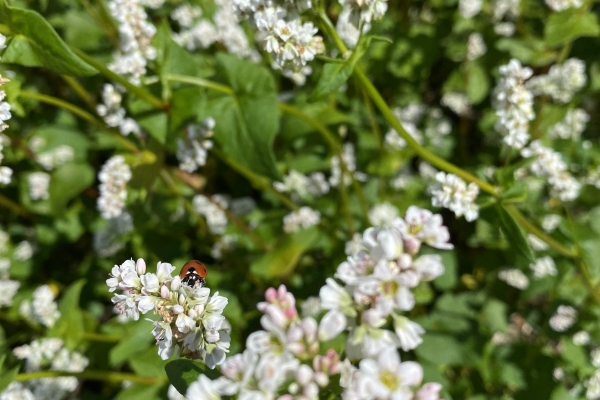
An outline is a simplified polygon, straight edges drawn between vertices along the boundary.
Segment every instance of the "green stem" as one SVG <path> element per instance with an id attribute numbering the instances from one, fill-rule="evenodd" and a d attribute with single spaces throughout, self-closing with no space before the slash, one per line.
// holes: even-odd
<path id="1" fill-rule="evenodd" d="M 220 84 L 212 81 L 200 78 L 188 76 L 172 74 L 167 74 L 166 76 L 167 80 L 176 82 L 187 83 L 198 86 L 203 87 L 226 94 L 233 95 L 234 93 L 233 89 L 225 85 Z"/>
<path id="2" fill-rule="evenodd" d="M 18 374 L 15 379 L 17 381 L 27 381 L 45 378 L 68 377 L 75 377 L 79 379 L 90 380 L 119 383 L 125 381 L 129 381 L 134 383 L 147 384 L 154 384 L 163 383 L 163 378 L 141 376 L 129 373 L 110 371 L 96 371 L 88 370 L 81 372 L 53 371 L 42 371 Z"/>
<path id="3" fill-rule="evenodd" d="M 117 131 L 106 126 L 104 122 L 88 112 L 72 104 L 60 99 L 50 96 L 38 93 L 26 91 L 20 91 L 18 96 L 32 99 L 52 105 L 67 110 L 80 117 L 94 124 L 111 135 L 125 147 L 135 153 L 139 152 L 139 150 L 135 145 L 125 138 Z"/>
<path id="4" fill-rule="evenodd" d="M 31 218 L 31 214 L 23 207 L 10 199 L 0 194 L 0 206 L 2 206 L 14 212 L 15 213 L 27 218 Z"/>
<path id="5" fill-rule="evenodd" d="M 126 79 L 110 70 L 110 69 L 100 63 L 93 58 L 81 51 L 75 48 L 71 49 L 86 62 L 98 70 L 99 72 L 110 80 L 118 83 L 127 89 L 127 91 L 134 94 L 147 103 L 157 108 L 167 111 L 169 110 L 169 105 L 153 95 L 142 87 L 134 85 Z"/>
<path id="6" fill-rule="evenodd" d="M 555 250 L 564 255 L 572 258 L 576 258 L 579 256 L 575 250 L 566 247 L 548 235 L 525 218 L 514 205 L 504 205 L 507 212 L 528 232 L 533 234 L 542 240 Z"/>
<path id="7" fill-rule="evenodd" d="M 256 188 L 268 192 L 277 198 L 287 207 L 292 210 L 297 210 L 298 206 L 287 197 L 274 189 L 268 179 L 255 173 L 228 156 L 218 148 L 213 148 L 211 151 L 212 154 L 222 161 L 227 164 L 233 169 L 249 180 L 252 185 Z"/>
<path id="8" fill-rule="evenodd" d="M 74 78 L 70 76 L 62 75 L 61 74 L 61 78 L 68 84 L 78 97 L 84 101 L 90 110 L 96 111 L 96 105 L 83 86 Z"/>
<path id="9" fill-rule="evenodd" d="M 98 333 L 89 332 L 85 332 L 83 335 L 83 339 L 86 340 L 95 342 L 112 343 L 118 343 L 122 338 L 121 336 L 117 335 L 109 335 Z"/>

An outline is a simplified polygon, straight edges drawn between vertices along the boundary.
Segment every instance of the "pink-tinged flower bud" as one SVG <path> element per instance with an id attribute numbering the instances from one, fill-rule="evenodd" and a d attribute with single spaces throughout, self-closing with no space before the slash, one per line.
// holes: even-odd
<path id="1" fill-rule="evenodd" d="M 174 314 L 180 314 L 184 312 L 184 307 L 178 304 L 173 306 L 172 310 Z"/>
<path id="2" fill-rule="evenodd" d="M 160 289 L 161 297 L 164 299 L 169 299 L 170 292 L 168 288 L 167 287 L 163 285 L 162 287 L 161 285 L 161 291 Z"/>
<path id="3" fill-rule="evenodd" d="M 198 312 L 194 309 L 190 309 L 187 314 L 189 317 L 195 320 L 198 316 Z"/>
<path id="4" fill-rule="evenodd" d="M 414 237 L 409 237 L 404 240 L 404 246 L 406 250 L 410 255 L 414 255 L 417 254 L 421 246 L 421 241 L 418 239 Z"/>
<path id="5" fill-rule="evenodd" d="M 302 329 L 307 342 L 312 342 L 316 340 L 316 338 L 318 330 L 318 325 L 315 319 L 311 317 L 306 317 L 308 318 L 303 319 L 301 323 Z"/>
<path id="6" fill-rule="evenodd" d="M 171 282 L 171 290 L 175 292 L 176 292 L 180 289 L 182 284 L 181 282 L 181 278 L 178 276 L 176 276 Z"/>
<path id="7" fill-rule="evenodd" d="M 412 264 L 412 257 L 408 254 L 404 253 L 398 258 L 397 262 L 400 269 L 401 270 L 405 270 L 411 268 Z"/>
<path id="8" fill-rule="evenodd" d="M 137 260 L 136 265 L 136 270 L 138 274 L 138 275 L 142 275 L 146 273 L 146 265 L 145 261 L 141 258 Z"/>
<path id="9" fill-rule="evenodd" d="M 274 305 L 271 305 L 267 308 L 266 313 L 271 319 L 273 323 L 280 327 L 284 328 L 288 326 L 289 320 L 283 311 L 279 307 Z"/>
<path id="10" fill-rule="evenodd" d="M 284 310 L 284 313 L 288 319 L 292 320 L 296 318 L 298 314 L 296 309 L 294 308 L 289 308 Z"/>
<path id="11" fill-rule="evenodd" d="M 276 302 L 277 300 L 277 291 L 273 288 L 271 287 L 267 289 L 265 293 L 265 298 L 267 302 L 272 303 Z"/>
<path id="12" fill-rule="evenodd" d="M 440 399 L 439 394 L 442 388 L 441 384 L 433 382 L 434 383 L 427 383 L 416 393 L 415 398 L 417 400 L 436 400 Z"/>

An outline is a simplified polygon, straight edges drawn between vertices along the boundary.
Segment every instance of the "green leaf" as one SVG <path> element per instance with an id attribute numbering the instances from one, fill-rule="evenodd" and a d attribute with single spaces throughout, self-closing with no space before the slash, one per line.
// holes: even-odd
<path id="1" fill-rule="evenodd" d="M 315 227 L 311 227 L 291 234 L 284 237 L 275 245 L 273 250 L 262 256 L 252 263 L 250 267 L 251 272 L 255 275 L 267 279 L 271 279 L 288 275 L 293 271 L 301 256 L 313 243 L 319 237 L 319 230 Z"/>
<path id="2" fill-rule="evenodd" d="M 467 67 L 466 92 L 467 96 L 472 104 L 477 104 L 486 98 L 489 91 L 489 79 L 485 68 L 477 62 L 470 62 Z"/>
<path id="3" fill-rule="evenodd" d="M 444 273 L 433 281 L 435 287 L 441 290 L 447 290 L 453 288 L 456 284 L 458 280 L 457 262 L 456 257 L 455 251 L 445 251 L 440 253 L 444 267 L 445 268 Z"/>
<path id="4" fill-rule="evenodd" d="M 583 9 L 571 8 L 558 13 L 552 13 L 549 18 L 545 26 L 545 38 L 547 46 L 557 47 L 570 42 L 577 38 L 586 36 L 595 37 L 600 35 L 600 26 L 596 15 Z"/>
<path id="5" fill-rule="evenodd" d="M 110 365 L 115 366 L 120 364 L 129 358 L 135 355 L 138 355 L 146 350 L 153 340 L 153 338 L 148 327 L 147 321 L 140 321 L 134 327 L 131 334 L 110 350 L 109 357 Z"/>
<path id="6" fill-rule="evenodd" d="M 462 348 L 462 344 L 452 337 L 447 335 L 427 333 L 423 338 L 423 343 L 414 350 L 418 357 L 436 364 L 437 365 L 459 365 L 464 361 L 464 356 Z"/>
<path id="7" fill-rule="evenodd" d="M 501 228 L 505 237 L 514 249 L 519 250 L 532 264 L 536 259 L 534 253 L 527 241 L 524 233 L 510 213 L 501 204 L 496 207 L 501 224 Z"/>
<path id="8" fill-rule="evenodd" d="M 141 400 L 156 399 L 160 398 L 159 393 L 158 393 L 162 386 L 161 384 L 150 385 L 140 384 L 133 384 L 132 386 L 120 391 L 116 398 L 120 400 Z"/>
<path id="9" fill-rule="evenodd" d="M 3 373 L 0 377 L 0 393 L 12 382 L 13 382 L 18 374 L 19 370 L 19 367 L 14 367 L 14 368 L 8 371 Z"/>
<path id="10" fill-rule="evenodd" d="M 171 143 L 170 137 L 176 138 L 185 125 L 194 122 L 198 123 L 202 122 L 202 118 L 206 118 L 206 96 L 203 89 L 196 87 L 187 87 L 174 91 L 171 100 L 171 112 L 169 116 L 169 143 Z"/>
<path id="11" fill-rule="evenodd" d="M 544 66 L 553 61 L 557 56 L 556 51 L 549 50 L 543 40 L 532 38 L 521 39 L 513 38 L 501 38 L 496 43 L 496 49 L 508 52 L 511 56 L 520 60 L 525 63 L 536 66 Z"/>
<path id="12" fill-rule="evenodd" d="M 87 164 L 68 163 L 57 168 L 52 174 L 49 188 L 50 198 L 52 205 L 53 212 L 57 214 L 63 211 L 69 201 L 78 195 L 94 182 L 94 170 Z"/>
<path id="13" fill-rule="evenodd" d="M 364 54 L 366 51 L 369 40 L 361 40 L 354 50 L 350 58 L 344 63 L 327 63 L 324 65 L 322 74 L 317 84 L 317 86 L 311 95 L 311 99 L 316 100 L 322 97 L 335 92 L 346 82 L 352 73 L 356 64 Z"/>
<path id="14" fill-rule="evenodd" d="M 180 394 L 185 395 L 189 386 L 195 381 L 196 381 L 201 374 L 206 375 L 212 379 L 216 379 L 219 375 L 219 371 L 208 369 L 205 364 L 185 359 L 179 359 L 171 361 L 165 365 L 165 371 L 170 382 L 179 392 Z"/>
<path id="15" fill-rule="evenodd" d="M 226 95 L 218 98 L 209 103 L 209 113 L 215 120 L 214 138 L 228 156 L 257 173 L 277 180 L 279 176 L 275 162 L 275 156 L 272 149 L 274 139 L 278 131 L 279 119 L 279 113 L 276 87 L 271 73 L 263 67 L 231 55 L 221 53 L 216 56 L 220 68 L 234 92 L 234 96 Z"/>
<path id="16" fill-rule="evenodd" d="M 62 40 L 52 27 L 41 15 L 34 11 L 10 7 L 5 0 L 0 0 L 0 21 L 10 29 L 10 40 L 2 56 L 2 62 L 7 63 L 13 63 L 33 67 L 44 67 L 61 74 L 80 76 L 87 76 L 95 74 L 96 70 L 79 58 Z"/>
<path id="17" fill-rule="evenodd" d="M 79 303 L 80 296 L 82 289 L 86 282 L 83 278 L 72 284 L 63 295 L 58 305 L 58 309 L 61 315 L 57 322 L 51 329 L 49 333 L 49 337 L 59 337 L 63 339 L 66 348 L 73 350 L 82 340 L 84 333 L 84 324 L 83 313 L 80 308 Z"/>
<path id="18" fill-rule="evenodd" d="M 508 328 L 507 316 L 508 312 L 508 308 L 507 304 L 498 300 L 491 298 L 485 305 L 481 311 L 480 316 L 480 326 L 492 333 L 499 332 L 505 332 Z"/>

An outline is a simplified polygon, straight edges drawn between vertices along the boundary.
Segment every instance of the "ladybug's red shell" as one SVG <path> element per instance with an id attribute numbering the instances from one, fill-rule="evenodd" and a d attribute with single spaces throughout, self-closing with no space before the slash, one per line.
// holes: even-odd
<path id="1" fill-rule="evenodd" d="M 206 276 L 208 272 L 206 266 L 198 260 L 190 260 L 183 266 L 179 275 L 183 283 L 193 287 L 198 284 L 204 285 Z"/>

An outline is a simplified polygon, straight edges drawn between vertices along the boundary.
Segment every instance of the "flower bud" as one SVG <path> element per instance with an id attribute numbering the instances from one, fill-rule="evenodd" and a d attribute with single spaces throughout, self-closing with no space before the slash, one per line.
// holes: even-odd
<path id="1" fill-rule="evenodd" d="M 199 314 L 200 314 L 204 311 L 205 307 L 205 306 L 201 304 L 198 304 L 194 306 L 194 310 Z"/>
<path id="2" fill-rule="evenodd" d="M 294 394 L 298 393 L 299 389 L 299 385 L 298 384 L 294 382 L 295 383 L 291 383 L 288 388 L 289 393 Z"/>
<path id="3" fill-rule="evenodd" d="M 190 309 L 187 314 L 190 318 L 195 319 L 197 319 L 198 315 L 197 311 L 194 309 Z"/>
<path id="4" fill-rule="evenodd" d="M 411 255 L 415 255 L 419 250 L 421 245 L 421 241 L 418 239 L 414 237 L 407 237 L 409 238 L 405 239 L 404 244 L 406 251 Z"/>
<path id="5" fill-rule="evenodd" d="M 296 380 L 301 386 L 305 386 L 309 384 L 311 381 L 313 377 L 313 372 L 311 368 L 307 365 L 303 364 L 298 367 L 298 368 L 296 372 Z"/>
<path id="6" fill-rule="evenodd" d="M 142 275 L 146 273 L 146 265 L 145 261 L 141 258 L 139 258 L 136 263 L 136 270 L 138 274 L 138 275 Z"/>
<path id="7" fill-rule="evenodd" d="M 271 287 L 267 289 L 265 293 L 265 298 L 267 302 L 272 303 L 276 302 L 277 300 L 277 291 L 273 288 Z"/>
<path id="8" fill-rule="evenodd" d="M 184 307 L 178 304 L 173 306 L 172 310 L 174 314 L 180 314 L 184 312 Z"/>
<path id="9" fill-rule="evenodd" d="M 178 303 L 182 305 L 185 303 L 186 298 L 187 297 L 182 294 L 179 295 Z"/>
<path id="10" fill-rule="evenodd" d="M 410 268 L 412 264 L 412 257 L 408 254 L 405 253 L 401 255 L 400 256 L 397 261 L 398 265 L 401 270 L 405 270 Z"/>
<path id="11" fill-rule="evenodd" d="M 177 292 L 181 287 L 181 278 L 178 276 L 176 276 L 171 282 L 171 290 L 175 292 Z"/>
<path id="12" fill-rule="evenodd" d="M 169 299 L 170 292 L 168 288 L 167 287 L 163 285 L 160 290 L 161 296 L 164 299 Z"/>

